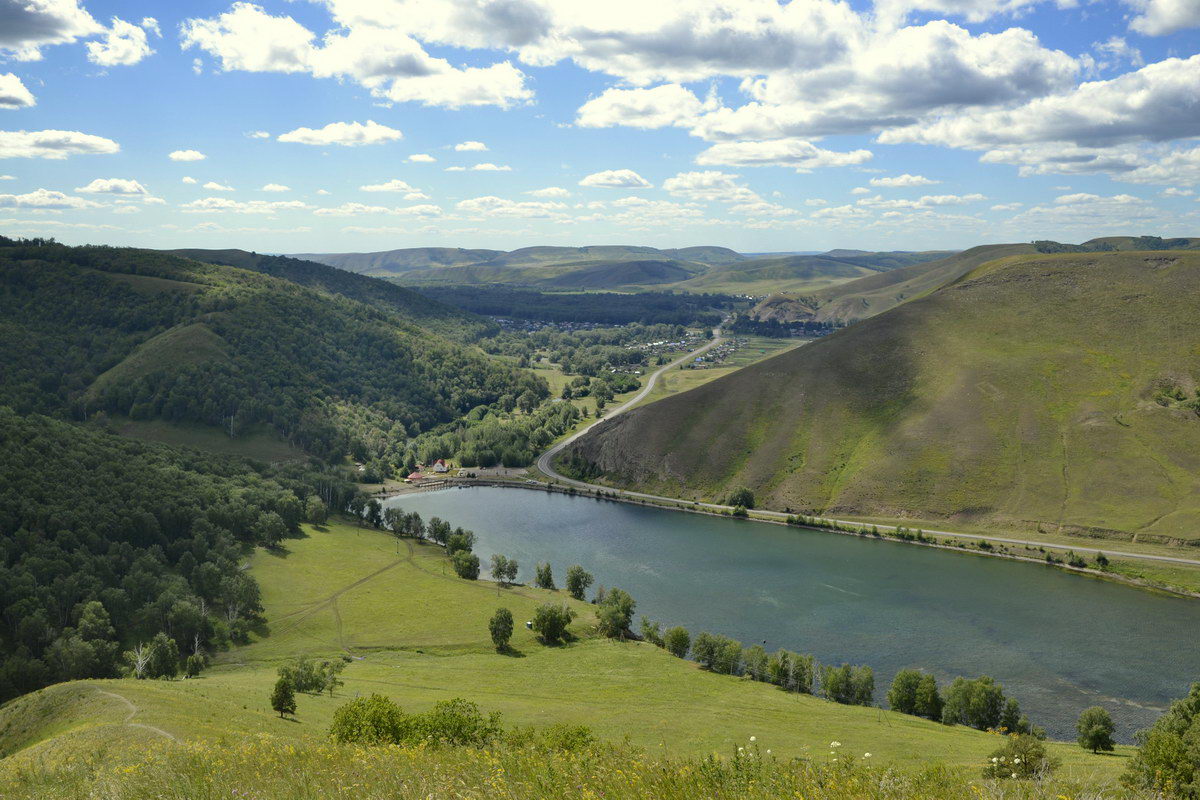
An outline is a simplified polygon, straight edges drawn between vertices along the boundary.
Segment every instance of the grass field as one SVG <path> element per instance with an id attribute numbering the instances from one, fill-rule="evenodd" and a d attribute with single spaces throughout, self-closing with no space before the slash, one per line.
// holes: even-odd
<path id="1" fill-rule="evenodd" d="M 224 653 L 199 679 L 168 681 L 109 680 L 61 684 L 21 698 L 0 709 L 0 753 L 13 755 L 8 765 L 52 764 L 90 752 L 112 760 L 158 741 L 171 748 L 171 739 L 230 743 L 263 734 L 299 744 L 322 741 L 334 710 L 353 696 L 377 691 L 392 697 L 407 710 L 423 710 L 437 701 L 460 696 L 503 714 L 506 725 L 544 726 L 559 722 L 586 725 L 607 741 L 627 741 L 656 757 L 730 752 L 753 737 L 782 758 L 825 756 L 832 740 L 840 741 L 845 754 L 872 753 L 873 762 L 913 768 L 933 760 L 975 774 L 985 756 L 999 744 L 997 735 L 946 726 L 875 708 L 842 706 L 747 680 L 707 673 L 648 644 L 594 638 L 592 606 L 570 602 L 580 615 L 572 626 L 576 639 L 561 647 L 544 647 L 522 625 L 539 602 L 565 602 L 565 593 L 460 580 L 448 573 L 440 547 L 395 539 L 381 532 L 339 523 L 287 542 L 286 554 L 256 553 L 250 568 L 263 585 L 269 632 L 249 645 Z M 280 662 L 298 655 L 352 657 L 335 697 L 299 695 L 296 720 L 285 720 L 270 711 L 268 697 Z M 1128 747 L 1111 756 L 1092 756 L 1070 743 L 1052 745 L 1064 760 L 1064 774 L 1082 780 L 1110 780 L 1124 767 Z M 488 637 L 486 621 L 497 606 L 510 607 L 517 622 L 512 654 L 496 654 Z"/>
<path id="2" fill-rule="evenodd" d="M 747 339 L 747 345 L 735 353 L 723 365 L 702 369 L 675 369 L 669 370 L 661 375 L 649 395 L 638 404 L 639 406 L 692 389 L 736 371 L 746 366 L 782 353 L 804 344 L 804 340 L 761 337 L 737 337 Z"/>

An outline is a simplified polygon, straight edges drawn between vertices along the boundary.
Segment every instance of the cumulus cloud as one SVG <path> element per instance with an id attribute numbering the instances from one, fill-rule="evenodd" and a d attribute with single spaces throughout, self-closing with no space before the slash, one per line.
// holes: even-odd
<path id="1" fill-rule="evenodd" d="M 414 192 L 419 190 L 402 180 L 394 179 L 383 183 L 363 185 L 359 187 L 361 191 L 374 192 Z"/>
<path id="2" fill-rule="evenodd" d="M 979 202 L 986 200 L 986 196 L 976 193 L 966 195 L 927 195 L 915 200 L 905 199 L 885 199 L 880 195 L 863 198 L 857 201 L 857 206 L 887 209 L 926 209 L 944 206 L 951 206 L 962 205 Z"/>
<path id="3" fill-rule="evenodd" d="M 67 43 L 102 32 L 104 28 L 75 0 L 3 0 L 0 4 L 0 54 L 7 54 L 18 60 L 27 61 L 39 60 L 41 55 L 40 49 L 44 46 Z"/>
<path id="4" fill-rule="evenodd" d="M 11 110 L 34 106 L 36 102 L 34 95 L 27 89 L 20 78 L 11 72 L 6 74 L 0 74 L 0 109 L 7 109 Z"/>
<path id="5" fill-rule="evenodd" d="M 389 20 L 387 25 L 371 22 L 346 25 L 325 35 L 319 42 L 315 34 L 289 16 L 271 16 L 258 5 L 238 1 L 226 12 L 211 19 L 189 18 L 182 26 L 181 42 L 184 49 L 195 47 L 218 59 L 223 71 L 307 73 L 317 78 L 353 79 L 374 95 L 392 102 L 414 101 L 433 106 L 495 105 L 505 107 L 528 100 L 533 94 L 525 85 L 525 74 L 506 61 L 483 67 L 454 68 L 447 60 L 430 56 L 411 34 L 417 27 L 397 28 L 397 20 L 414 21 L 408 13 Z"/>
<path id="6" fill-rule="evenodd" d="M 161 28 L 156 18 L 150 17 L 144 17 L 139 24 L 142 28 L 158 37 L 162 36 Z"/>
<path id="7" fill-rule="evenodd" d="M 426 217 L 441 216 L 444 212 L 439 206 L 431 204 L 421 204 L 405 207 L 395 207 L 373 206 L 355 202 L 349 202 L 336 207 L 315 209 L 314 214 L 321 216 L 344 217 L 379 214 Z"/>
<path id="8" fill-rule="evenodd" d="M 168 158 L 173 161 L 182 162 L 198 161 L 206 159 L 206 155 L 194 149 L 188 149 L 184 150 L 177 150 L 168 154 Z"/>
<path id="9" fill-rule="evenodd" d="M 193 177 L 189 176 L 185 176 L 181 178 L 181 182 L 185 184 L 196 184 L 197 180 Z"/>
<path id="10" fill-rule="evenodd" d="M 276 183 L 268 183 L 261 187 L 261 191 L 267 192 L 280 193 L 292 191 L 289 186 Z"/>
<path id="11" fill-rule="evenodd" d="M 1200 3 L 1195 0 L 1125 0 L 1126 4 L 1136 9 L 1139 13 L 1131 20 L 1130 27 L 1137 32 L 1154 36 L 1167 35 L 1187 28 L 1200 27 Z"/>
<path id="12" fill-rule="evenodd" d="M 96 178 L 85 186 L 76 188 L 75 192 L 121 195 L 128 196 L 132 195 L 143 196 L 149 194 L 144 186 L 135 180 L 116 178 L 104 179 Z"/>
<path id="13" fill-rule="evenodd" d="M 231 213 L 273 215 L 279 211 L 300 210 L 311 209 L 310 205 L 300 201 L 265 201 L 261 200 L 241 201 L 220 197 L 207 197 L 183 204 L 180 209 L 190 213 Z"/>
<path id="14" fill-rule="evenodd" d="M 465 141 L 455 145 L 454 150 L 457 151 L 487 151 L 488 147 L 483 142 L 475 141 Z"/>
<path id="15" fill-rule="evenodd" d="M 796 139 L 777 139 L 779 140 L 724 142 L 718 143 L 701 152 L 695 159 L 697 164 L 704 165 L 748 166 L 782 166 L 794 168 L 800 173 L 823 167 L 856 165 L 864 163 L 874 157 L 870 151 L 861 149 L 847 152 L 840 152 L 823 149 L 806 140 Z"/>
<path id="16" fill-rule="evenodd" d="M 527 191 L 525 193 L 535 197 L 544 198 L 565 198 L 571 196 L 571 192 L 563 188 L 554 186 L 551 186 L 540 189 Z"/>
<path id="17" fill-rule="evenodd" d="M 270 139 L 270 133 L 266 131 L 260 130 L 251 131 L 246 134 L 247 138 L 258 139 Z"/>
<path id="18" fill-rule="evenodd" d="M 401 131 L 368 120 L 365 124 L 354 122 L 347 123 L 341 122 L 331 123 L 319 129 L 301 127 L 289 132 L 281 134 L 277 137 L 278 141 L 320 146 L 334 145 L 345 146 L 356 146 L 380 144 L 401 139 L 403 135 Z"/>
<path id="19" fill-rule="evenodd" d="M 432 163 L 436 161 L 434 157 L 428 154 L 422 153 L 415 153 L 407 157 L 406 160 L 413 163 Z"/>
<path id="20" fill-rule="evenodd" d="M 149 46 L 146 29 L 113 16 L 111 24 L 101 41 L 87 42 L 88 60 L 102 66 L 134 65 L 155 52 Z"/>
<path id="21" fill-rule="evenodd" d="M 20 130 L 18 131 L 0 131 L 0 158 L 38 158 L 61 160 L 71 155 L 86 154 L 109 154 L 118 152 L 120 148 L 116 142 L 106 138 L 76 131 L 51 130 L 31 131 Z"/>
<path id="22" fill-rule="evenodd" d="M 97 208 L 101 205 L 93 201 L 68 195 L 61 192 L 40 188 L 25 194 L 0 194 L 0 208 L 21 208 L 42 211 L 53 211 Z"/>
<path id="23" fill-rule="evenodd" d="M 491 217 L 536 218 L 553 218 L 565 216 L 563 210 L 567 206 L 558 202 L 532 201 L 516 201 L 493 196 L 483 196 L 460 201 L 455 207 L 462 213 L 473 216 Z"/>
<path id="24" fill-rule="evenodd" d="M 869 180 L 870 186 L 888 188 L 909 187 L 932 185 L 940 182 L 933 180 L 921 175 L 915 175 L 906 173 L 899 176 L 873 178 Z"/>
<path id="25" fill-rule="evenodd" d="M 664 181 L 662 187 L 673 196 L 700 201 L 716 201 L 747 204 L 759 203 L 763 200 L 758 194 L 737 182 L 738 175 L 714 171 L 693 171 L 681 173 Z"/>
<path id="26" fill-rule="evenodd" d="M 586 176 L 578 182 L 580 186 L 614 188 L 650 188 L 652 184 L 633 170 L 627 169 L 617 169 L 597 172 Z"/>
<path id="27" fill-rule="evenodd" d="M 202 185 L 202 188 L 212 191 L 221 191 L 225 192 L 234 191 L 233 187 L 228 185 L 224 185 L 214 181 L 209 181 Z"/>
<path id="28" fill-rule="evenodd" d="M 608 89 L 579 108 L 576 123 L 583 127 L 596 127 L 625 126 L 651 129 L 672 126 L 689 127 L 695 124 L 703 114 L 719 108 L 719 102 L 714 96 L 702 102 L 691 90 L 675 84 L 665 84 L 652 88 Z"/>

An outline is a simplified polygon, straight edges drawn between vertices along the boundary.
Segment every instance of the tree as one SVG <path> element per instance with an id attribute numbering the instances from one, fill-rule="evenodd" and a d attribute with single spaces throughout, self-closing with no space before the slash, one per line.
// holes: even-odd
<path id="1" fill-rule="evenodd" d="M 286 714 L 296 714 L 296 702 L 293 688 L 287 678 L 281 676 L 276 680 L 271 696 L 271 705 L 273 710 L 279 712 L 281 719 Z"/>
<path id="2" fill-rule="evenodd" d="M 664 642 L 660 624 L 647 617 L 642 617 L 640 624 L 642 639 L 660 647 L 664 647 Z"/>
<path id="3" fill-rule="evenodd" d="M 1200 798 L 1200 681 L 1192 684 L 1186 697 L 1173 702 L 1168 710 L 1147 730 L 1139 732 L 1136 738 L 1138 749 L 1122 778 L 1123 782 L 1136 788 L 1150 789 L 1163 794 L 1170 792 L 1175 796 L 1189 800 Z"/>
<path id="4" fill-rule="evenodd" d="M 630 627 L 636 603 L 628 593 L 618 588 L 614 587 L 607 593 L 598 610 L 598 627 L 601 633 L 610 638 L 623 638 Z"/>
<path id="5" fill-rule="evenodd" d="M 194 678 L 198 676 L 205 667 L 205 661 L 204 656 L 198 653 L 194 653 L 187 658 L 185 662 L 185 673 L 188 678 Z"/>
<path id="6" fill-rule="evenodd" d="M 769 658 L 764 648 L 760 645 L 755 645 L 745 650 L 742 656 L 745 674 L 757 681 L 766 681 Z"/>
<path id="7" fill-rule="evenodd" d="M 748 488 L 743 486 L 736 489 L 726 498 L 726 505 L 751 509 L 755 507 L 755 497 L 752 491 Z"/>
<path id="8" fill-rule="evenodd" d="M 468 551 L 461 550 L 454 553 L 451 559 L 452 566 L 456 574 L 461 578 L 472 580 L 476 580 L 480 572 L 480 560 L 476 555 Z"/>
<path id="9" fill-rule="evenodd" d="M 500 554 L 494 554 L 491 559 L 491 573 L 493 580 L 503 585 L 514 583 L 518 572 L 518 563 L 514 560 Z"/>
<path id="10" fill-rule="evenodd" d="M 178 673 L 180 656 L 177 643 L 163 632 L 159 632 L 152 640 L 149 646 L 149 662 L 146 670 L 148 677 L 170 679 L 175 677 Z"/>
<path id="11" fill-rule="evenodd" d="M 123 657 L 128 664 L 133 675 L 137 679 L 143 679 L 148 677 L 148 672 L 151 656 L 151 650 L 149 645 L 145 643 L 139 643 L 132 649 L 125 652 Z"/>
<path id="12" fill-rule="evenodd" d="M 591 586 L 594 580 L 592 575 L 585 570 L 581 565 L 576 564 L 568 568 L 566 575 L 566 587 L 569 594 L 576 600 L 583 600 L 586 592 L 587 588 Z"/>
<path id="13" fill-rule="evenodd" d="M 1043 741 L 1029 734 L 1012 734 L 1007 737 L 1005 746 L 993 752 L 990 756 L 983 772 L 984 778 L 999 779 L 1027 779 L 1048 777 L 1060 764 L 1059 760 L 1048 755 Z"/>
<path id="14" fill-rule="evenodd" d="M 946 693 L 942 717 L 942 722 L 946 724 L 964 724 L 982 730 L 999 728 L 1005 704 L 1002 687 L 994 682 L 989 676 L 982 676 L 973 680 L 968 680 L 960 676 L 955 679 Z"/>
<path id="15" fill-rule="evenodd" d="M 663 635 L 663 645 L 667 651 L 679 658 L 685 658 L 691 647 L 691 638 L 689 632 L 684 628 L 680 626 L 676 626 L 667 630 Z"/>
<path id="16" fill-rule="evenodd" d="M 550 590 L 556 590 L 556 586 L 552 574 L 551 566 L 547 561 L 536 565 L 535 585 L 539 588 Z"/>
<path id="17" fill-rule="evenodd" d="M 446 544 L 448 553 L 451 555 L 462 551 L 471 552 L 475 543 L 475 534 L 471 531 L 458 528 L 449 538 Z"/>
<path id="18" fill-rule="evenodd" d="M 533 629 L 546 644 L 553 644 L 562 640 L 565 636 L 569 625 L 573 618 L 573 613 L 567 606 L 548 603 L 540 606 L 536 609 L 532 623 Z"/>
<path id="19" fill-rule="evenodd" d="M 917 714 L 917 695 L 924 675 L 919 670 L 911 669 L 903 669 L 897 673 L 887 694 L 887 703 L 892 710 L 907 714 Z"/>
<path id="20" fill-rule="evenodd" d="M 1115 743 L 1113 737 L 1115 730 L 1115 725 L 1108 711 L 1099 705 L 1083 710 L 1077 722 L 1078 743 L 1082 748 L 1090 750 L 1095 754 L 1101 751 L 1110 752 L 1115 749 Z"/>
<path id="21" fill-rule="evenodd" d="M 429 538 L 439 544 L 446 545 L 452 533 L 451 527 L 449 523 L 437 517 L 432 517 L 429 521 L 427 527 L 427 531 Z"/>
<path id="22" fill-rule="evenodd" d="M 328 510 L 326 504 L 316 494 L 308 497 L 305 503 L 305 517 L 310 524 L 321 525 L 325 523 L 327 519 Z"/>
<path id="23" fill-rule="evenodd" d="M 494 645 L 498 651 L 508 650 L 510 640 L 513 630 L 513 616 L 507 608 L 502 607 L 497 609 L 489 622 L 489 631 Z"/>
<path id="24" fill-rule="evenodd" d="M 940 695 L 936 681 L 932 674 L 924 674 L 916 690 L 915 714 L 938 722 L 942 719 L 943 707 L 943 701 Z"/>

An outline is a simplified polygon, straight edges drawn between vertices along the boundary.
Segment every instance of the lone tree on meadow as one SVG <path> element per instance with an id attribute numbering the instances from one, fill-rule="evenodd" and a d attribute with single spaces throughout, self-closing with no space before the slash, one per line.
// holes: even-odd
<path id="1" fill-rule="evenodd" d="M 566 635 L 568 627 L 573 618 L 573 612 L 565 605 L 556 605 L 551 602 L 540 606 L 536 609 L 532 623 L 532 627 L 545 644 L 554 644 L 560 642 Z"/>
<path id="2" fill-rule="evenodd" d="M 489 622 L 489 630 L 493 643 L 498 651 L 508 650 L 510 640 L 513 630 L 513 616 L 507 608 L 502 607 L 497 609 Z"/>
<path id="3" fill-rule="evenodd" d="M 491 559 L 491 575 L 494 580 L 502 585 L 514 583 L 516 579 L 518 571 L 518 563 L 514 560 L 500 554 L 494 554 Z"/>
<path id="4" fill-rule="evenodd" d="M 535 585 L 539 588 L 551 590 L 557 590 L 553 577 L 551 566 L 547 561 L 536 565 Z"/>
<path id="5" fill-rule="evenodd" d="M 461 578 L 472 580 L 477 580 L 480 570 L 480 560 L 476 555 L 468 551 L 460 551 L 454 553 L 451 559 L 451 564 L 456 574 Z"/>
<path id="6" fill-rule="evenodd" d="M 583 600 L 587 589 L 591 586 L 594 580 L 593 576 L 589 573 L 580 565 L 576 564 L 568 568 L 566 575 L 566 587 L 569 594 L 576 600 Z"/>
<path id="7" fill-rule="evenodd" d="M 271 695 L 271 701 L 272 709 L 278 712 L 281 718 L 286 714 L 296 714 L 296 704 L 294 690 L 290 681 L 285 677 L 281 676 L 277 680 Z"/>
<path id="8" fill-rule="evenodd" d="M 1090 750 L 1094 753 L 1114 751 L 1115 747 L 1113 736 L 1115 729 L 1115 725 L 1108 711 L 1098 705 L 1087 709 L 1082 712 L 1077 722 L 1078 743 L 1082 748 Z"/>

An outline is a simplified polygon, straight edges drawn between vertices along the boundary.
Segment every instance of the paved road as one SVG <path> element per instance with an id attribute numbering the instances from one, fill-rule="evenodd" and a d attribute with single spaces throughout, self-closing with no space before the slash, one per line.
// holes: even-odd
<path id="1" fill-rule="evenodd" d="M 553 480 L 587 490 L 599 490 L 628 498 L 660 502 L 715 511 L 729 511 L 732 507 L 726 505 L 698 502 L 619 489 L 575 480 L 563 475 L 555 470 L 552 463 L 554 457 L 566 447 L 600 423 L 624 413 L 646 397 L 653 389 L 660 375 L 669 370 L 702 354 L 722 341 L 717 328 L 713 340 L 704 346 L 674 361 L 651 374 L 644 388 L 635 396 L 600 419 L 553 446 L 537 459 L 537 468 Z M 1073 549 L 1076 553 L 1096 554 L 1101 553 L 1113 557 L 1200 566 L 1200 560 L 1179 557 L 1094 548 L 1022 539 L 923 529 L 923 533 L 938 536 L 947 536 L 960 539 L 977 540 L 1055 549 Z M 773 519 L 786 520 L 789 514 L 756 509 L 754 514 Z M 822 522 L 862 526 L 860 521 L 819 518 Z M 898 526 L 876 525 L 879 530 L 896 530 Z"/>

